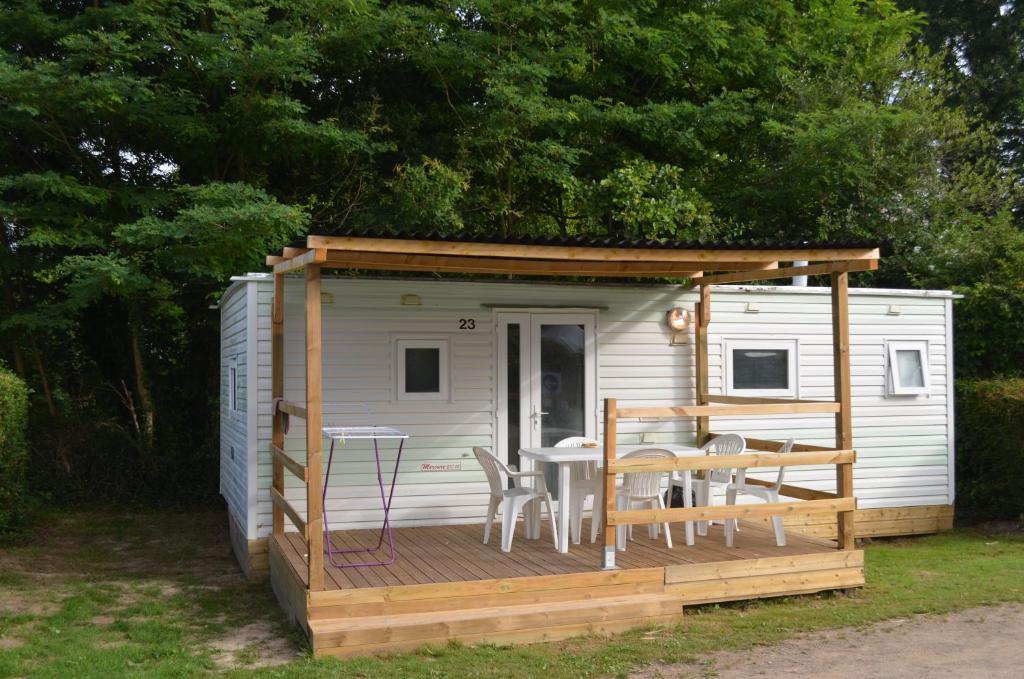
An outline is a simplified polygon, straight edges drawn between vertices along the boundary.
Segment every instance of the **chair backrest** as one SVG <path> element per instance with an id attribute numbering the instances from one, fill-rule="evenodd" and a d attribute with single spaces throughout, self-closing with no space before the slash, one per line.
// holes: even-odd
<path id="1" fill-rule="evenodd" d="M 783 483 L 786 467 L 780 466 L 776 480 L 771 490 L 778 491 Z M 780 453 L 787 453 L 791 452 L 796 440 L 792 438 L 786 440 L 777 452 Z M 745 484 L 746 469 L 741 468 L 737 471 L 736 478 L 736 483 L 739 487 Z"/>
<path id="2" fill-rule="evenodd" d="M 484 472 L 490 487 L 491 495 L 503 495 L 504 487 L 502 480 L 502 472 L 507 474 L 508 468 L 499 459 L 486 449 L 481 447 L 474 447 L 473 451 L 477 460 Z"/>
<path id="3" fill-rule="evenodd" d="M 746 447 L 745 439 L 737 434 L 723 434 L 710 440 L 701 447 L 705 454 L 720 455 L 735 455 L 742 454 Z M 708 477 L 712 482 L 723 483 L 731 483 L 732 468 L 709 470 Z"/>
<path id="4" fill-rule="evenodd" d="M 570 482 L 575 481 L 588 481 L 596 478 L 597 470 L 597 465 L 593 462 L 587 462 L 585 463 L 573 464 L 569 466 L 570 472 Z M 563 439 L 555 443 L 555 447 L 563 448 L 570 447 L 588 447 L 584 444 L 592 444 L 596 446 L 597 442 L 586 437 L 577 436 Z"/>
<path id="5" fill-rule="evenodd" d="M 637 498 L 641 497 L 646 498 L 655 497 L 661 493 L 661 482 L 667 472 L 630 472 L 623 475 L 622 494 Z M 622 456 L 622 458 L 676 458 L 675 454 L 668 450 L 657 448 L 650 448 L 630 452 Z"/>
<path id="6" fill-rule="evenodd" d="M 784 466 L 780 466 L 776 482 L 774 486 L 774 490 L 778 491 L 783 483 L 786 467 Z M 790 453 L 795 443 L 795 439 L 789 438 L 778 451 L 780 453 Z"/>

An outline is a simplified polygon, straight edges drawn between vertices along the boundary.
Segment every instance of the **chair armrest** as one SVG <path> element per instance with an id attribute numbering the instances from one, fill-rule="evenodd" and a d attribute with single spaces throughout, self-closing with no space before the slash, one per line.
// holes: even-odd
<path id="1" fill-rule="evenodd" d="M 508 473 L 508 476 L 513 477 L 526 477 L 543 476 L 545 472 L 541 471 L 526 471 L 518 472 L 513 470 Z M 511 470 L 515 468 L 510 468 Z"/>
<path id="2" fill-rule="evenodd" d="M 522 488 L 521 479 L 533 477 L 540 479 L 537 485 L 537 491 L 546 492 L 546 487 L 544 483 L 544 475 L 543 471 L 533 471 L 511 472 L 511 471 L 507 474 L 512 481 L 514 486 L 518 488 Z"/>

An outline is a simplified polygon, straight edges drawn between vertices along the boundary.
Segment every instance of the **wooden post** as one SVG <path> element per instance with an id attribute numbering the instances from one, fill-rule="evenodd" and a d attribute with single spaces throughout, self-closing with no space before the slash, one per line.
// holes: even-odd
<path id="1" fill-rule="evenodd" d="M 835 398 L 840 407 L 835 416 L 835 444 L 838 449 L 853 449 L 851 398 L 851 381 L 849 343 L 848 272 L 831 273 L 831 294 L 833 333 L 834 386 Z M 850 550 L 854 548 L 854 511 L 844 511 L 837 514 L 839 549 Z M 837 465 L 837 496 L 842 497 L 853 497 L 853 466 L 850 462 Z"/>
<path id="2" fill-rule="evenodd" d="M 695 305 L 695 369 L 696 405 L 705 405 L 707 400 L 703 397 L 708 391 L 708 325 L 710 321 L 711 311 L 710 286 L 699 286 L 700 301 Z M 704 444 L 710 432 L 710 421 L 707 416 L 696 418 L 696 445 L 700 446 Z"/>
<path id="3" fill-rule="evenodd" d="M 610 462 L 616 460 L 617 432 L 617 400 L 613 398 L 606 398 L 604 408 L 604 440 L 603 461 L 605 474 L 604 479 L 604 493 L 605 505 L 602 519 L 605 544 L 602 565 L 604 569 L 615 569 L 616 543 L 616 530 L 609 522 L 610 513 L 616 510 L 616 474 L 611 471 Z"/>
<path id="4" fill-rule="evenodd" d="M 306 320 L 305 337 L 306 359 L 306 411 L 307 520 L 308 570 L 309 591 L 322 591 L 324 584 L 324 547 L 322 493 L 323 484 L 322 469 L 322 368 L 321 273 L 319 264 L 308 264 L 305 269 L 305 294 Z"/>
<path id="5" fill-rule="evenodd" d="M 284 301 L 284 274 L 274 274 L 274 295 L 272 315 L 272 402 L 276 403 L 278 399 L 283 398 L 284 347 L 283 341 Z M 273 413 L 272 418 L 272 445 L 284 449 L 283 414 Z M 284 471 L 282 463 L 272 455 L 272 488 L 284 496 Z M 284 513 L 278 505 L 272 503 L 272 534 L 279 535 L 284 533 Z"/>

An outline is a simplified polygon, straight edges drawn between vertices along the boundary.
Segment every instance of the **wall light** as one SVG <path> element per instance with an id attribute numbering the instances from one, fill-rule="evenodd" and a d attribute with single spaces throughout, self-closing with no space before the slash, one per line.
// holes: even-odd
<path id="1" fill-rule="evenodd" d="M 422 301 L 420 296 L 415 294 L 402 294 L 400 300 L 400 304 L 406 306 L 417 306 L 422 305 Z"/>
<path id="2" fill-rule="evenodd" d="M 691 316 L 690 311 L 679 306 L 668 311 L 666 315 L 666 324 L 672 333 L 671 345 L 686 344 L 688 340 L 688 330 L 690 326 Z"/>

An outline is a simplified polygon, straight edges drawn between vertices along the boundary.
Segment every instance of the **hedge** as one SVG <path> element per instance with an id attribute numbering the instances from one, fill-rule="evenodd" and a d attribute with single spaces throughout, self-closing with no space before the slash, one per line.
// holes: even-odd
<path id="1" fill-rule="evenodd" d="M 26 433 L 28 422 L 28 389 L 24 382 L 0 364 L 0 539 L 11 537 L 19 532 L 25 525 L 29 508 L 29 496 L 27 487 L 26 470 L 28 451 Z"/>
<path id="2" fill-rule="evenodd" d="M 994 520 L 1019 520 L 1024 516 L 1024 379 L 1018 378 L 958 381 L 956 388 L 956 433 L 957 515 L 969 521 Z"/>

